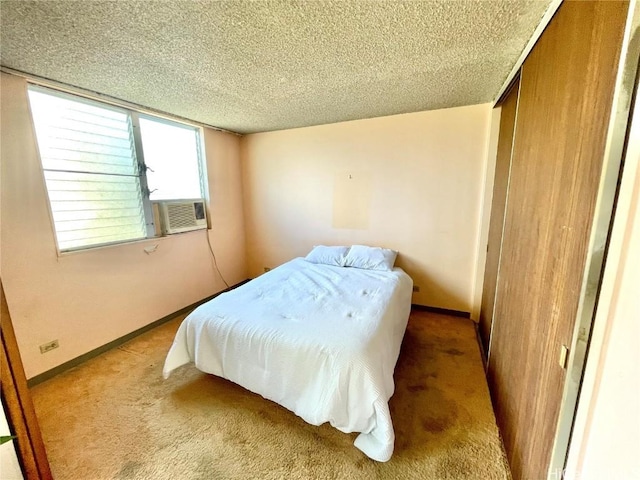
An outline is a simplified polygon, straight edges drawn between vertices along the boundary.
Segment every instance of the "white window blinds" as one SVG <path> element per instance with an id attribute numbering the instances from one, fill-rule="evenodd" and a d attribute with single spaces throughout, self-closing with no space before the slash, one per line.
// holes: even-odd
<path id="1" fill-rule="evenodd" d="M 29 91 L 31 109 L 59 247 L 61 251 L 145 238 L 147 234 L 146 230 L 140 172 L 136 158 L 130 114 L 124 110 L 61 94 L 52 94 L 50 90 L 30 86 Z"/>

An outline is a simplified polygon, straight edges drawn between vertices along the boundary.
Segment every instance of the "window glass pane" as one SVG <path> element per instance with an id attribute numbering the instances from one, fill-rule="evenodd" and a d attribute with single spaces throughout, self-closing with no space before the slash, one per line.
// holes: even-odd
<path id="1" fill-rule="evenodd" d="M 198 132 L 196 128 L 144 117 L 140 117 L 140 126 L 145 165 L 148 167 L 147 174 L 147 179 L 151 200 L 197 199 L 202 197 L 199 162 L 198 145 Z"/>
<path id="2" fill-rule="evenodd" d="M 144 238 L 146 231 L 140 182 L 134 148 L 130 117 L 127 111 L 100 105 L 80 98 L 55 93 L 39 87 L 29 87 L 29 96 L 34 124 L 59 247 L 61 251 Z"/>

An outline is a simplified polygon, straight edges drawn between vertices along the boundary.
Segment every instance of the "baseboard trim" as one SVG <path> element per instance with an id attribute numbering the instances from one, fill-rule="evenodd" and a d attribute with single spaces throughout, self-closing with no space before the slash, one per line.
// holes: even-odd
<path id="1" fill-rule="evenodd" d="M 93 358 L 107 351 L 120 346 L 136 337 L 153 329 L 175 318 L 192 310 L 198 306 L 212 299 L 221 294 L 236 288 L 248 282 L 249 278 L 219 292 L 183 308 L 132 332 L 64 363 L 31 378 L 27 380 L 28 387 L 32 387 L 52 378 Z"/>
<path id="2" fill-rule="evenodd" d="M 470 312 L 461 311 L 442 308 L 438 307 L 426 306 L 422 305 L 412 304 L 412 309 L 422 311 L 426 311 L 443 314 L 470 319 L 471 315 Z"/>

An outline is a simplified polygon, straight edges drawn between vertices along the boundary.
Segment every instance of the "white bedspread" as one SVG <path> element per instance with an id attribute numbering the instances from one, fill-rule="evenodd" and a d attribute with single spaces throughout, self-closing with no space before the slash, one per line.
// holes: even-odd
<path id="1" fill-rule="evenodd" d="M 395 437 L 387 403 L 394 391 L 393 373 L 410 312 L 412 280 L 403 270 L 378 271 L 313 264 L 298 257 L 234 290 L 222 294 L 194 310 L 181 325 L 166 359 L 164 373 L 165 378 L 177 367 L 193 361 L 200 371 L 223 377 L 284 406 L 311 424 L 318 425 L 328 422 L 342 432 L 361 432 L 354 445 L 375 461 L 387 461 L 391 458 Z"/>

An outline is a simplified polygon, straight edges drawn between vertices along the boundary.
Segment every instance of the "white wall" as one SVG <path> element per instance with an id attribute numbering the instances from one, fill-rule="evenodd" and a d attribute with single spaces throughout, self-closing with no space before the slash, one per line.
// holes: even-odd
<path id="1" fill-rule="evenodd" d="M 16 451 L 16 446 L 13 440 L 0 445 L 0 475 L 3 480 L 23 480 L 23 476 Z M 10 436 L 11 434 L 5 413 L 3 401 L 0 401 L 0 435 L 5 436 Z"/>
<path id="2" fill-rule="evenodd" d="M 640 311 L 638 300 L 640 280 L 640 103 L 636 103 L 612 232 L 582 385 L 568 458 L 566 478 L 570 480 L 599 480 L 605 478 L 632 480 L 640 480 Z"/>
<path id="3" fill-rule="evenodd" d="M 479 322 L 482 297 L 487 250 L 488 248 L 489 230 L 493 197 L 493 192 L 500 125 L 501 111 L 501 107 L 497 107 L 492 109 L 490 130 L 486 163 L 484 170 L 481 217 L 480 228 L 478 229 L 477 252 L 477 257 L 473 298 L 472 303 L 471 318 Z"/>
<path id="4" fill-rule="evenodd" d="M 354 121 L 335 124 L 249 135 L 241 140 L 249 276 L 255 276 L 296 256 L 303 256 L 316 244 L 368 244 L 392 248 L 401 252 L 397 263 L 411 275 L 422 291 L 414 295 L 414 303 L 471 312 L 474 295 L 483 186 L 492 112 L 490 104 L 480 105 Z"/>
<path id="5" fill-rule="evenodd" d="M 2 279 L 27 377 L 32 377 L 116 339 L 223 289 L 224 285 L 213 269 L 204 230 L 169 237 L 89 250 L 58 256 L 41 167 L 37 154 L 26 94 L 26 81 L 20 77 L 1 74 L 1 204 L 0 260 Z M 209 234 L 222 273 L 231 285 L 247 278 L 239 153 L 239 137 L 225 133 L 205 129 L 205 144 L 213 228 Z M 38 345 L 58 338 L 61 347 L 41 355 Z M 142 248 L 157 244 L 157 251 L 147 255 Z"/>

